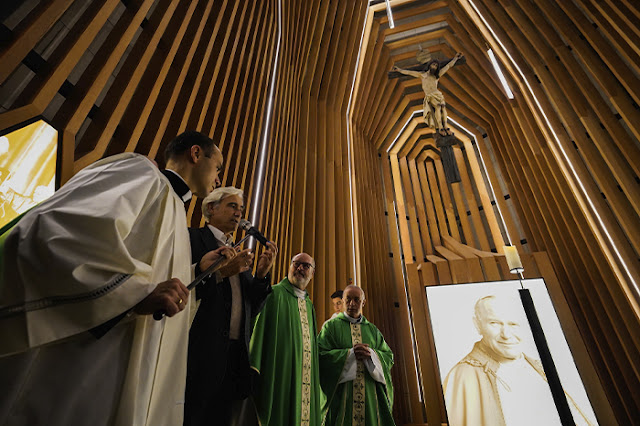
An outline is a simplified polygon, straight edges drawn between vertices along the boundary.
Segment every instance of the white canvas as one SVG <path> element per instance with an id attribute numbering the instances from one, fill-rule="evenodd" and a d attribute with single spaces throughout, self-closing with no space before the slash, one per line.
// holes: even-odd
<path id="1" fill-rule="evenodd" d="M 445 379 L 455 365 L 471 352 L 476 342 L 480 341 L 482 337 L 474 324 L 474 308 L 478 300 L 486 296 L 495 295 L 502 298 L 507 297 L 514 316 L 518 316 L 523 319 L 519 330 L 520 344 L 518 349 L 536 365 L 540 359 L 518 292 L 522 287 L 529 289 L 562 384 L 566 394 L 574 401 L 570 403 L 574 417 L 578 417 L 576 407 L 581 413 L 575 424 L 598 424 L 574 362 L 543 279 L 538 279 L 521 281 L 511 281 L 449 285 L 426 287 L 427 297 L 440 375 L 444 385 Z M 510 426 L 508 409 L 504 408 L 505 423 Z M 502 390 L 499 398 L 506 400 L 510 395 Z M 548 399 L 548 395 L 535 397 Z M 451 407 L 447 406 L 448 412 L 453 412 Z M 549 418 L 549 422 L 560 421 Z M 547 392 L 541 388 L 537 392 Z"/>

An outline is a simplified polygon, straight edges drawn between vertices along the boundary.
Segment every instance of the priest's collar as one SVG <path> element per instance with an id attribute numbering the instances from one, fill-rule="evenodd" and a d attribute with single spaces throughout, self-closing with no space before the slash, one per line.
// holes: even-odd
<path id="1" fill-rule="evenodd" d="M 307 294 L 306 290 L 302 290 L 292 284 L 286 276 L 282 281 L 285 285 L 284 286 L 291 295 L 300 298 L 305 299 L 308 293 Z"/>
<path id="2" fill-rule="evenodd" d="M 292 288 L 297 297 L 301 299 L 305 299 L 307 294 L 305 290 L 302 290 L 297 287 L 293 285 L 292 284 Z"/>
<path id="3" fill-rule="evenodd" d="M 225 245 L 228 243 L 228 239 L 226 234 L 225 233 L 214 226 L 210 224 L 207 224 L 207 226 L 210 230 L 215 238 L 220 242 Z"/>
<path id="4" fill-rule="evenodd" d="M 347 313 L 343 313 L 345 318 L 351 323 L 356 324 L 358 324 L 362 322 L 364 317 L 361 314 L 359 318 L 354 318 L 350 317 Z"/>
<path id="5" fill-rule="evenodd" d="M 164 176 L 168 179 L 172 187 L 178 196 L 185 202 L 190 201 L 193 195 L 187 184 L 181 176 L 176 172 L 172 170 L 168 169 L 164 169 L 162 172 Z"/>

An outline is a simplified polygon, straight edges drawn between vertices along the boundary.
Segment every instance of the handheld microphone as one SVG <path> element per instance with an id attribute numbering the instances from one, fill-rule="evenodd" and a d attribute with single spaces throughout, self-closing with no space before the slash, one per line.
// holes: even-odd
<path id="1" fill-rule="evenodd" d="M 232 247 L 237 248 L 250 236 L 255 238 L 262 244 L 266 246 L 268 242 L 267 238 L 247 220 L 241 219 L 238 226 L 245 230 L 247 235 Z M 199 275 L 187 287 L 189 291 L 198 285 L 208 280 L 219 267 L 221 263 L 226 258 L 221 257 Z M 160 310 L 153 313 L 153 318 L 156 320 L 160 320 L 164 318 L 167 312 Z"/>
<path id="2" fill-rule="evenodd" d="M 266 246 L 268 242 L 267 238 L 256 228 L 247 220 L 243 219 L 239 223 L 239 227 L 245 230 L 247 234 L 251 235 L 255 238 L 262 244 Z"/>

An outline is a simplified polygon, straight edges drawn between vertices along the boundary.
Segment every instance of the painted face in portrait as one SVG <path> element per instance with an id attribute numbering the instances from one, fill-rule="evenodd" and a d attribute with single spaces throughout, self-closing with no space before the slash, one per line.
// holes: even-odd
<path id="1" fill-rule="evenodd" d="M 522 353 L 521 342 L 521 328 L 526 320 L 522 316 L 522 314 L 519 309 L 520 305 L 515 301 L 508 298 L 493 296 L 489 296 L 479 300 L 476 305 L 474 322 L 478 331 L 481 335 L 484 346 L 497 361 L 505 361 L 519 359 Z"/>

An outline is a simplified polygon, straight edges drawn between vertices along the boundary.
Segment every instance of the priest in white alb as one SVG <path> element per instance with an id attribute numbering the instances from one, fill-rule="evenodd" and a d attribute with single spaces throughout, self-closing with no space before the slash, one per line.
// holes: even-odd
<path id="1" fill-rule="evenodd" d="M 218 172 L 222 163 L 222 155 L 211 139 L 198 132 L 186 132 L 173 139 L 165 149 L 166 170 L 161 171 L 146 157 L 131 152 L 105 158 L 79 172 L 50 198 L 27 213 L 5 237 L 2 255 L 3 276 L 0 286 L 0 424 L 64 426 L 73 425 L 182 425 L 188 332 L 195 305 L 186 287 L 193 275 L 184 203 L 194 194 L 204 197 L 219 183 Z M 204 269 L 221 256 L 233 257 L 231 249 L 225 247 L 207 254 L 198 267 Z M 165 319 L 156 322 L 151 314 L 159 310 L 166 312 Z"/>

